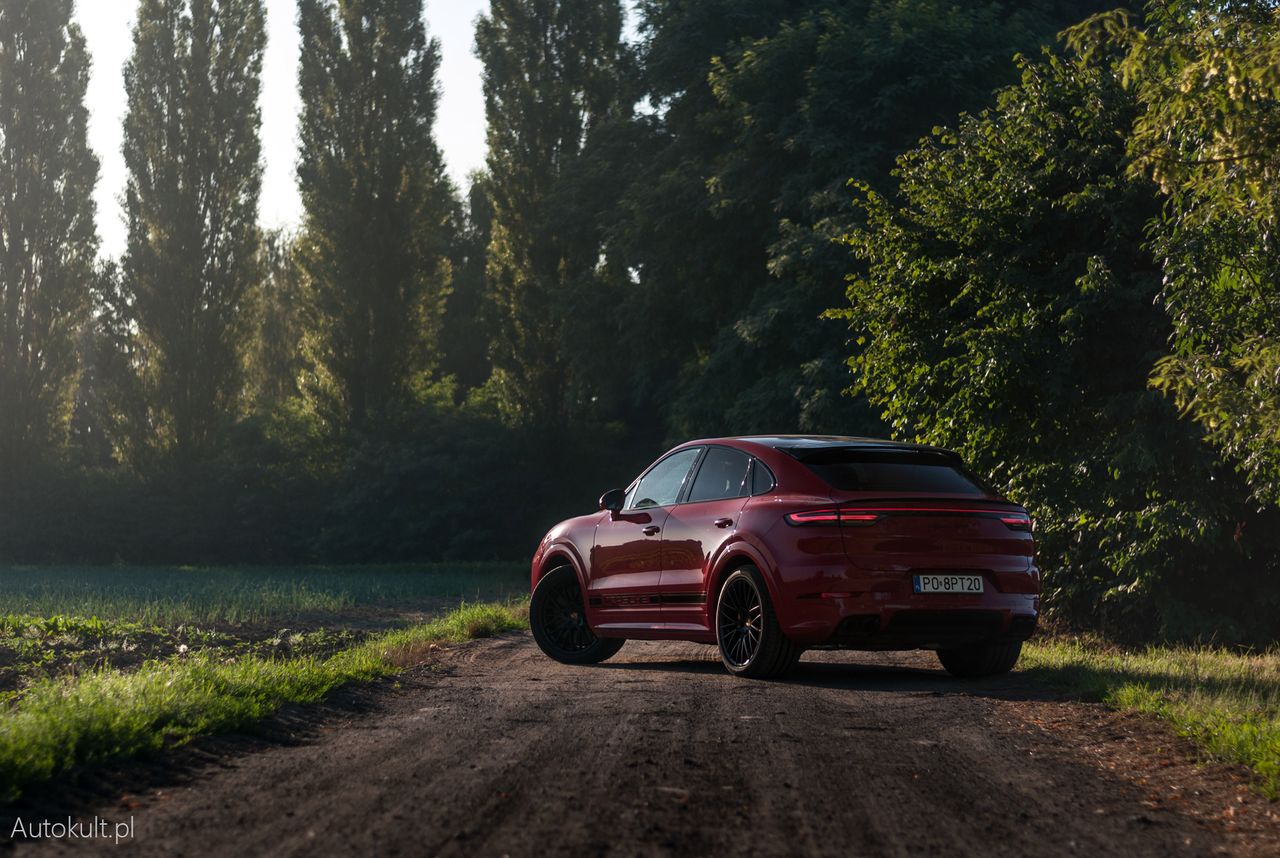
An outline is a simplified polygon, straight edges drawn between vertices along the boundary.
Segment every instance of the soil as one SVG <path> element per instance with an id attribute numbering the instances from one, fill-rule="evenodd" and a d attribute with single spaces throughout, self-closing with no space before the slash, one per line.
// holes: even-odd
<path id="1" fill-rule="evenodd" d="M 337 612 L 314 611 L 297 613 L 291 619 L 265 620 L 243 623 L 218 622 L 173 628 L 109 627 L 106 637 L 77 633 L 49 636 L 29 641 L 36 646 L 15 649 L 18 640 L 0 637 L 0 701 L 12 698 L 38 680 L 103 668 L 131 670 L 150 660 L 171 658 L 189 652 L 191 656 L 210 654 L 225 657 L 252 655 L 289 657 L 308 656 L 322 658 L 349 647 L 373 633 L 394 627 L 427 622 L 456 607 L 458 599 L 426 597 L 409 605 L 365 605 L 349 607 Z"/>
<path id="2" fill-rule="evenodd" d="M 942 672 L 931 654 L 808 653 L 792 678 L 771 682 L 736 679 L 723 672 L 711 648 L 691 644 L 630 642 L 610 661 L 595 667 L 566 667 L 544 658 L 526 634 L 441 649 L 393 683 L 342 691 L 323 707 L 289 708 L 255 735 L 210 739 L 154 760 L 70 776 L 0 813 L 5 837 L 17 819 L 133 820 L 130 855 L 562 855 L 1125 856 L 1280 855 L 1280 805 L 1253 793 L 1243 768 L 1196 763 L 1194 749 L 1156 722 L 1058 699 L 1020 674 L 979 682 L 956 681 Z M 12 841 L 1 853 L 117 852 L 112 840 Z"/>

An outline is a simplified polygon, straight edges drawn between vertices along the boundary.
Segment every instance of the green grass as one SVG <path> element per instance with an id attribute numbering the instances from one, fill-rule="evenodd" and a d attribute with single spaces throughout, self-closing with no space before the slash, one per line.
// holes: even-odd
<path id="1" fill-rule="evenodd" d="M 528 568 L 520 563 L 443 563 L 399 566 L 215 567 L 0 567 L 0 604 L 6 614 L 46 617 L 59 616 L 130 622 L 163 627 L 186 625 L 220 626 L 277 621 L 307 615 L 335 615 L 365 607 L 410 606 L 435 600 L 500 600 L 528 593 Z"/>
<path id="2" fill-rule="evenodd" d="M 199 736 L 241 729 L 291 703 L 314 703 L 343 683 L 367 681 L 390 674 L 415 661 L 431 643 L 490 636 L 527 627 L 527 606 L 518 603 L 466 605 L 432 622 L 379 634 L 328 657 L 281 658 L 252 656 L 224 659 L 208 654 L 146 662 L 134 671 L 106 669 L 38 681 L 0 715 L 0 800 L 13 800 L 25 789 L 76 766 L 98 764 L 179 745 Z"/>
<path id="3" fill-rule="evenodd" d="M 218 657 L 328 655 L 376 633 L 421 622 L 463 602 L 502 601 L 527 594 L 527 570 L 523 564 L 499 563 L 344 567 L 0 567 L 0 704 L 21 698 L 32 685 L 44 679 L 109 667 L 132 670 L 149 661 L 182 654 Z"/>
<path id="4" fill-rule="evenodd" d="M 1049 641 L 1032 643 L 1025 648 L 1019 667 L 1030 676 L 1079 696 L 1122 710 L 1133 711 L 1160 718 L 1196 744 L 1211 759 L 1248 765 L 1258 774 L 1260 790 L 1271 799 L 1280 798 L 1280 650 L 1261 654 L 1243 654 L 1215 648 L 1155 647 L 1131 652 L 1078 641 Z"/>

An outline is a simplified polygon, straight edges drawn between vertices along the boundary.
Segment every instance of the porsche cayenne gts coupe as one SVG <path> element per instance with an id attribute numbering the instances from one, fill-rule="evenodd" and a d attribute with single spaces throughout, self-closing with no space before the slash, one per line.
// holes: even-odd
<path id="1" fill-rule="evenodd" d="M 616 653 L 627 639 L 673 639 L 717 645 L 725 668 L 740 676 L 765 677 L 786 673 L 805 649 L 934 650 L 949 673 L 968 678 L 1010 671 L 1037 623 L 1040 584 L 1029 515 L 969 472 L 956 454 L 940 448 L 852 437 L 779 436 L 723 438 L 686 442 L 664 455 L 625 488 L 605 492 L 596 512 L 559 523 L 544 536 L 532 561 L 531 625 L 536 642 L 547 655 L 564 663 L 598 663 Z"/>

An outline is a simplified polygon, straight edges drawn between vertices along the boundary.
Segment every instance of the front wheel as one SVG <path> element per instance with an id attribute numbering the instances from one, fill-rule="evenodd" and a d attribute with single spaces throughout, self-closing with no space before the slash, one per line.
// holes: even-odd
<path id="1" fill-rule="evenodd" d="M 779 625 L 762 576 L 755 567 L 745 566 L 731 573 L 720 592 L 716 609 L 717 640 L 723 665 L 733 674 L 746 677 L 761 678 L 781 676 L 790 670 L 799 659 L 802 649 L 783 634 Z"/>
<path id="2" fill-rule="evenodd" d="M 530 625 L 535 640 L 542 651 L 552 659 L 568 664 L 592 664 L 602 662 L 618 652 L 625 643 L 623 639 L 597 637 L 587 623 L 580 584 L 572 567 L 564 566 L 554 569 L 543 576 L 534 590 L 530 603 Z"/>
<path id="3" fill-rule="evenodd" d="M 936 652 L 943 667 L 952 675 L 963 678 L 979 678 L 1007 673 L 1014 667 L 1019 658 L 1022 646 L 1022 641 L 977 644 L 951 649 L 941 649 Z"/>

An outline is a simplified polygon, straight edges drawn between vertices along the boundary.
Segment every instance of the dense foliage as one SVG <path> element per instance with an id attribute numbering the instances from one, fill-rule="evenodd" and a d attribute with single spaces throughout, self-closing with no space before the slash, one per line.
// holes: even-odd
<path id="1" fill-rule="evenodd" d="M 0 63 L 4 221 L 0 226 L 0 452 L 26 466 L 0 486 L 0 559 L 194 562 L 525 557 L 541 529 L 625 481 L 668 442 L 699 434 L 813 431 L 894 435 L 954 446 L 1037 516 L 1052 611 L 1115 634 L 1267 640 L 1280 636 L 1280 311 L 1276 231 L 1280 20 L 1272 2 L 1175 0 L 1124 13 L 1092 0 L 640 0 L 637 44 L 624 41 L 618 0 L 493 0 L 476 24 L 489 134 L 487 167 L 462 194 L 448 182 L 435 137 L 439 52 L 415 0 L 299 0 L 301 131 L 296 167 L 306 215 L 296 234 L 261 234 L 255 218 L 259 179 L 257 84 L 263 46 L 261 0 L 141 0 L 127 76 L 128 251 L 93 268 L 92 156 L 83 143 L 85 56 L 66 4 L 0 0 L 0 43 L 44 44 L 38 64 Z M 54 111 L 58 159 L 32 160 L 23 128 L 35 109 Z"/>
<path id="2" fill-rule="evenodd" d="M 750 260 L 726 310 L 728 314 L 692 365 L 686 366 L 668 424 L 677 435 L 772 429 L 779 424 L 808 431 L 881 433 L 881 427 L 859 402 L 838 396 L 846 380 L 844 339 L 836 326 L 820 321 L 820 312 L 838 302 L 850 261 L 835 240 L 858 221 L 846 184 L 850 176 L 887 191 L 894 157 L 951 115 L 988 104 L 992 88 L 1014 80 L 1013 54 L 1051 41 L 1058 30 L 1101 5 L 1087 2 L 987 2 L 960 4 L 944 0 L 789 3 L 783 19 L 722 48 L 713 59 L 707 78 L 714 101 L 697 116 L 701 123 L 713 118 L 722 132 L 705 162 L 708 201 L 715 217 L 729 220 L 736 241 L 745 241 L 764 261 Z M 718 381 L 731 372 L 746 380 L 741 388 L 727 388 Z M 741 214 L 764 218 L 742 224 Z M 654 43 L 671 36 L 658 29 Z"/>
<path id="3" fill-rule="evenodd" d="M 1236 0 L 1208 3 L 1179 0 L 1153 5 L 1142 28 L 1122 12 L 1100 17 L 1075 28 L 1071 41 L 1087 54 L 1117 46 L 1124 52 L 1118 68 L 1144 109 L 1128 137 L 1134 175 L 1151 175 L 1168 195 L 1169 215 L 1153 223 L 1153 246 L 1164 264 L 1167 281 L 1161 299 L 1174 323 L 1170 353 L 1159 362 L 1154 381 L 1205 428 L 1207 435 L 1249 479 L 1260 502 L 1280 504 L 1280 273 L 1280 111 L 1280 12 L 1272 0 Z"/>
<path id="4" fill-rule="evenodd" d="M 1040 560 L 1058 608 L 1133 632 L 1197 633 L 1224 623 L 1222 614 L 1252 604 L 1234 619 L 1256 632 L 1280 606 L 1280 589 L 1267 582 L 1280 542 L 1264 533 L 1244 542 L 1236 528 L 1251 520 L 1247 490 L 1203 445 L 1195 425 L 1179 420 L 1173 405 L 1147 383 L 1173 327 L 1157 301 L 1163 273 L 1143 241 L 1147 224 L 1160 213 L 1157 187 L 1145 179 L 1126 176 L 1129 157 L 1121 130 L 1131 126 L 1140 108 L 1109 66 L 1048 57 L 1038 63 L 1024 61 L 1022 83 L 1000 92 L 996 108 L 962 120 L 898 159 L 900 204 L 868 190 L 864 198 L 869 222 L 848 239 L 868 270 L 850 283 L 848 308 L 838 314 L 851 322 L 859 348 L 852 362 L 857 388 L 881 408 L 896 434 L 961 450 L 974 465 L 1032 510 L 1040 527 Z"/>

